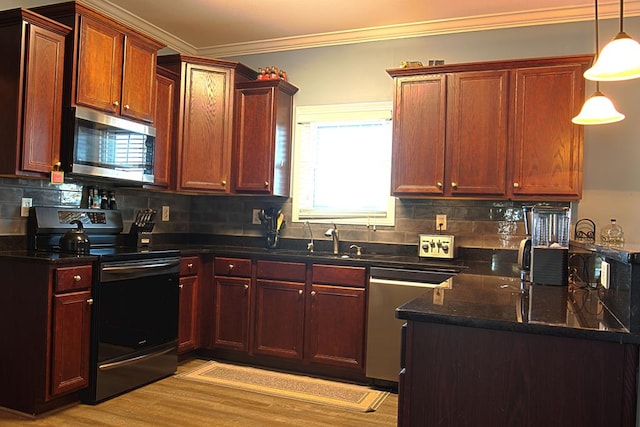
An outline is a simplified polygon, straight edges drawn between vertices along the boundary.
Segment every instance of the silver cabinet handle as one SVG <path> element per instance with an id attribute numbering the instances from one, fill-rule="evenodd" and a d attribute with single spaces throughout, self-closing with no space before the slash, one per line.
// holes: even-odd
<path id="1" fill-rule="evenodd" d="M 89 298 L 86 302 L 90 305 L 92 305 L 94 301 L 91 297 L 90 300 Z"/>
<path id="2" fill-rule="evenodd" d="M 316 291 L 311 291 L 310 295 L 311 293 L 311 296 L 315 296 L 316 295 Z"/>
<path id="3" fill-rule="evenodd" d="M 303 290 L 299 290 L 298 293 L 300 295 L 304 294 L 303 293 Z"/>
<path id="4" fill-rule="evenodd" d="M 246 291 L 249 287 L 249 285 L 247 284 L 246 285 L 245 283 L 244 288 Z"/>
<path id="5" fill-rule="evenodd" d="M 73 278 L 74 281 L 77 282 L 81 281 L 82 277 L 79 275 L 74 275 Z"/>

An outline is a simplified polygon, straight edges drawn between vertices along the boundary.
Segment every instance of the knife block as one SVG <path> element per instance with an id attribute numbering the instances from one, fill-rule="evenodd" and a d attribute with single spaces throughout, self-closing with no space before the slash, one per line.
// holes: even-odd
<path id="1" fill-rule="evenodd" d="M 152 242 L 152 231 L 155 223 L 147 223 L 143 226 L 139 226 L 135 224 L 132 224 L 129 234 L 128 241 L 129 239 L 129 245 L 138 248 L 147 248 L 151 246 Z"/>

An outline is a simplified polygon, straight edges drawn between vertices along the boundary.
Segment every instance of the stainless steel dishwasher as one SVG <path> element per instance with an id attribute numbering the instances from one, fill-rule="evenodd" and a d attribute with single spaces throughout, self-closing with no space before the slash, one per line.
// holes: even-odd
<path id="1" fill-rule="evenodd" d="M 395 318 L 395 309 L 405 303 L 424 294 L 427 288 L 434 288 L 439 289 L 451 287 L 451 278 L 461 270 L 450 269 L 431 271 L 381 267 L 371 267 L 370 272 L 368 296 L 368 317 L 366 355 L 366 376 L 371 379 L 382 384 L 390 382 L 397 383 L 400 370 L 401 350 L 401 329 L 404 322 Z"/>

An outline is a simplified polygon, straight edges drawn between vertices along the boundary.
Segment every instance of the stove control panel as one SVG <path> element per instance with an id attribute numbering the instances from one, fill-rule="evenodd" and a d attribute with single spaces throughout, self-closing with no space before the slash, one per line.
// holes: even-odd
<path id="1" fill-rule="evenodd" d="M 429 234 L 419 234 L 419 257 L 433 258 L 452 259 L 455 257 L 455 244 L 454 242 L 455 238 L 453 235 Z"/>

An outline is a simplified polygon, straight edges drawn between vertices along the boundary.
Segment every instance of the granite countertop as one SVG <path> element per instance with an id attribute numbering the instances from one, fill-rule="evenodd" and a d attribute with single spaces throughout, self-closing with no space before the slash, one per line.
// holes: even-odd
<path id="1" fill-rule="evenodd" d="M 400 319 L 490 329 L 619 342 L 640 343 L 640 335 L 632 334 L 622 325 L 600 301 L 598 294 L 602 290 L 573 286 L 561 286 L 522 284 L 519 278 L 514 277 L 466 273 L 461 273 L 454 277 L 450 289 L 437 288 L 433 289 L 426 289 L 423 295 L 404 304 L 396 309 L 396 317 Z"/>

